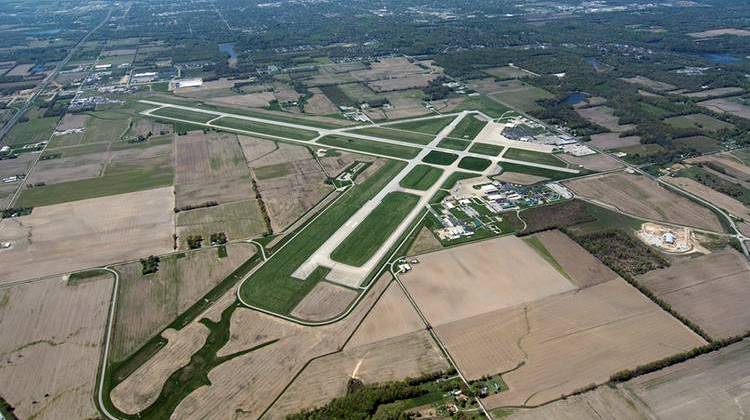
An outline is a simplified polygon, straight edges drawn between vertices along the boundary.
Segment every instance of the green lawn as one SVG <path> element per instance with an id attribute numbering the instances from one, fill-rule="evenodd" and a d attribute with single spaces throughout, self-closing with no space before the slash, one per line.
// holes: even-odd
<path id="1" fill-rule="evenodd" d="M 433 150 L 428 153 L 423 160 L 423 162 L 428 163 L 440 165 L 449 165 L 453 163 L 458 157 L 458 155 L 451 153 L 444 152 Z"/>
<path id="2" fill-rule="evenodd" d="M 444 170 L 427 165 L 418 165 L 413 168 L 405 178 L 401 180 L 400 184 L 402 187 L 424 191 L 428 189 L 439 179 Z"/>
<path id="3" fill-rule="evenodd" d="M 472 115 L 467 115 L 448 136 L 455 138 L 473 140 L 482 130 L 486 126 L 487 122 L 478 119 Z"/>
<path id="4" fill-rule="evenodd" d="M 506 112 L 511 110 L 511 109 L 487 96 L 482 95 L 480 96 L 467 97 L 464 101 L 454 112 L 465 110 L 478 110 L 493 118 L 498 118 Z"/>
<path id="5" fill-rule="evenodd" d="M 453 121 L 454 117 L 444 117 L 440 118 L 433 118 L 406 122 L 388 125 L 389 128 L 392 128 L 418 132 L 428 134 L 436 135 L 444 128 Z"/>
<path id="6" fill-rule="evenodd" d="M 482 171 L 488 168 L 492 162 L 490 160 L 469 156 L 465 156 L 467 157 L 462 158 L 458 165 L 459 168 L 470 170 L 478 171 Z"/>
<path id="7" fill-rule="evenodd" d="M 499 156 L 502 152 L 504 148 L 503 146 L 496 145 L 484 143 L 473 143 L 469 151 L 473 153 L 481 154 L 491 156 Z"/>
<path id="8" fill-rule="evenodd" d="M 551 180 L 560 180 L 578 176 L 585 175 L 585 172 L 581 172 L 577 174 L 573 173 L 564 172 L 548 169 L 504 162 L 500 162 L 500 166 L 503 168 L 503 172 L 509 172 L 532 175 L 547 178 Z"/>
<path id="9" fill-rule="evenodd" d="M 253 132 L 263 134 L 298 140 L 310 140 L 318 136 L 317 132 L 281 126 L 276 125 L 245 120 L 229 117 L 223 117 L 211 124 L 226 128 Z"/>
<path id="10" fill-rule="evenodd" d="M 555 156 L 553 154 L 514 148 L 509 148 L 503 156 L 504 158 L 528 162 L 560 167 L 567 167 L 566 163 L 560 160 Z"/>
<path id="11" fill-rule="evenodd" d="M 387 139 L 400 141 L 425 145 L 431 142 L 434 137 L 430 135 L 391 129 L 382 127 L 372 127 L 370 128 L 364 128 L 351 131 L 353 133 L 378 137 Z"/>
<path id="12" fill-rule="evenodd" d="M 173 170 L 170 162 L 158 157 L 158 159 L 146 159 L 141 162 L 119 162 L 115 164 L 110 164 L 104 176 L 96 178 L 66 182 L 27 189 L 19 197 L 18 206 L 25 207 L 36 207 L 93 198 L 139 191 L 172 185 L 173 177 Z"/>
<path id="13" fill-rule="evenodd" d="M 373 256 L 419 201 L 419 196 L 402 192 L 391 192 L 383 200 L 350 234 L 331 254 L 331 258 L 336 261 L 353 266 L 362 266 Z"/>
<path id="14" fill-rule="evenodd" d="M 451 138 L 445 138 L 438 143 L 437 147 L 446 149 L 462 151 L 466 149 L 470 145 L 469 141 L 460 140 Z"/>
<path id="15" fill-rule="evenodd" d="M 360 184 L 356 185 L 341 198 L 308 225 L 292 240 L 285 246 L 277 251 L 266 264 L 261 267 L 241 288 L 240 293 L 246 303 L 279 313 L 286 314 L 293 310 L 298 303 L 317 283 L 322 278 L 318 272 L 316 277 L 301 281 L 290 276 L 311 255 L 358 210 L 373 197 L 393 178 L 404 168 L 405 164 L 398 161 L 390 161 L 375 174 Z"/>
<path id="16" fill-rule="evenodd" d="M 167 107 L 153 112 L 152 115 L 154 115 L 191 121 L 199 123 L 206 123 L 211 120 L 216 118 L 220 115 L 199 112 L 175 108 Z"/>
<path id="17" fill-rule="evenodd" d="M 343 147 L 364 152 L 378 154 L 400 158 L 415 158 L 419 152 L 419 149 L 411 147 L 374 141 L 354 138 L 338 135 L 328 135 L 318 140 L 317 143 L 335 147 Z"/>
<path id="18" fill-rule="evenodd" d="M 59 118 L 55 117 L 49 117 L 47 118 L 41 118 L 31 119 L 27 122 L 17 123 L 10 131 L 5 139 L 5 143 L 10 146 L 36 143 L 44 141 L 48 141 L 57 123 Z"/>

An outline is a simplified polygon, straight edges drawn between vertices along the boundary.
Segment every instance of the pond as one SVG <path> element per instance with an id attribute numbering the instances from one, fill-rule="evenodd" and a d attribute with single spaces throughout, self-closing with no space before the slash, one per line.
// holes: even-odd
<path id="1" fill-rule="evenodd" d="M 232 60 L 236 60 L 237 58 L 237 54 L 235 50 L 234 49 L 234 44 L 232 43 L 221 43 L 223 44 L 218 44 L 218 47 L 220 51 L 221 52 L 229 55 L 229 59 Z"/>
<path id="2" fill-rule="evenodd" d="M 575 105 L 584 101 L 587 99 L 588 95 L 582 92 L 574 92 L 563 100 L 561 103 L 565 105 Z"/>

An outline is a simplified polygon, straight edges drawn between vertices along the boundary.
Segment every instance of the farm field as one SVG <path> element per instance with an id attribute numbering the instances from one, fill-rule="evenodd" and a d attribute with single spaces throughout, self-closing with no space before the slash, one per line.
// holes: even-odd
<path id="1" fill-rule="evenodd" d="M 82 144 L 90 143 L 113 142 L 121 139 L 129 129 L 132 119 L 132 111 L 128 109 L 121 109 L 114 111 L 108 111 L 92 112 L 87 114 L 89 118 L 87 119 Z"/>
<path id="2" fill-rule="evenodd" d="M 94 391 L 102 341 L 114 280 L 110 273 L 75 281 L 65 281 L 58 277 L 47 278 L 39 281 L 0 288 L 0 332 L 5 338 L 0 346 L 3 362 L 0 368 L 0 378 L 4 383 L 13 384 L 3 390 L 3 398 L 15 407 L 15 415 L 19 418 L 53 419 L 62 418 L 95 418 L 99 415 L 92 398 Z"/>
<path id="3" fill-rule="evenodd" d="M 412 271 L 401 276 L 405 285 L 431 324 L 437 326 L 530 301 L 549 295 L 575 289 L 574 285 L 553 268 L 532 248 L 513 235 L 500 238 L 466 245 L 421 256 L 419 265 L 414 267 Z M 511 265 L 514 270 L 506 270 Z"/>
<path id="4" fill-rule="evenodd" d="M 207 239 L 211 234 L 224 232 L 228 240 L 233 240 L 258 236 L 267 232 L 265 221 L 257 200 L 250 200 L 234 202 L 211 207 L 196 209 L 188 211 L 182 211 L 176 214 L 176 230 L 180 249 L 187 249 L 187 236 L 199 235 Z"/>
<path id="5" fill-rule="evenodd" d="M 499 101 L 513 108 L 526 112 L 532 111 L 540 109 L 536 102 L 540 100 L 554 98 L 554 95 L 543 89 L 525 83 L 520 81 L 512 80 L 514 81 L 502 82 L 499 90 L 495 92 L 489 93 L 490 97 Z"/>
<path id="6" fill-rule="evenodd" d="M 4 141 L 7 145 L 14 146 L 48 141 L 58 121 L 57 117 L 48 117 L 46 118 L 39 118 L 20 123 L 15 125 L 8 134 Z"/>
<path id="7" fill-rule="evenodd" d="M 360 139 L 338 135 L 329 135 L 317 140 L 317 143 L 334 147 L 341 147 L 367 153 L 374 153 L 389 156 L 396 158 L 405 158 L 410 159 L 415 157 L 419 153 L 419 149 L 411 147 L 381 142 Z"/>
<path id="8" fill-rule="evenodd" d="M 173 193 L 171 187 L 35 208 L 31 215 L 0 221 L 0 242 L 12 242 L 12 248 L 0 252 L 0 278 L 7 282 L 68 272 L 171 251 L 173 247 L 172 235 L 174 231 Z"/>
<path id="9" fill-rule="evenodd" d="M 591 286 L 618 278 L 617 274 L 610 269 L 567 236 L 558 230 L 551 230 L 538 233 L 533 236 L 539 241 L 549 255 L 560 267 L 573 284 L 579 288 L 583 288 Z"/>
<path id="10" fill-rule="evenodd" d="M 496 67 L 482 70 L 483 72 L 488 74 L 494 77 L 499 80 L 515 79 L 520 78 L 533 76 L 534 74 L 528 71 L 518 67 L 512 66 L 505 66 L 501 67 Z"/>
<path id="11" fill-rule="evenodd" d="M 637 146 L 641 144 L 640 142 L 641 138 L 637 136 L 628 136 L 622 137 L 620 133 L 614 132 L 605 133 L 592 135 L 589 144 L 594 147 L 606 150 L 616 149 L 624 147 Z"/>
<path id="12" fill-rule="evenodd" d="M 613 373 L 703 345 L 705 341 L 660 308 L 623 280 L 617 279 L 586 288 L 548 296 L 522 305 L 499 310 L 437 327 L 437 333 L 466 376 L 473 378 L 505 371 L 503 379 L 510 389 L 484 399 L 489 408 L 542 404 L 573 392 L 589 384 L 606 382 Z"/>
<path id="13" fill-rule="evenodd" d="M 750 276 L 750 267 L 743 256 L 730 248 L 686 260 L 677 260 L 670 267 L 648 273 L 638 277 L 640 283 L 669 304 L 679 313 L 697 324 L 712 338 L 725 338 L 746 333 L 750 324 L 750 315 L 745 309 L 744 303 L 748 298 L 747 280 Z"/>
<path id="14" fill-rule="evenodd" d="M 614 115 L 614 109 L 607 106 L 593 106 L 595 107 L 579 108 L 575 111 L 582 117 L 592 123 L 603 127 L 615 133 L 620 133 L 629 131 L 635 128 L 635 125 L 629 124 L 619 125 L 619 117 Z"/>
<path id="15" fill-rule="evenodd" d="M 704 136 L 693 136 L 689 137 L 684 137 L 673 140 L 673 143 L 677 145 L 680 149 L 691 150 L 695 150 L 699 153 L 713 153 L 721 150 L 721 142 L 710 137 Z"/>
<path id="16" fill-rule="evenodd" d="M 419 201 L 420 197 L 416 195 L 397 191 L 387 194 L 378 205 L 350 234 L 331 254 L 331 260 L 358 267 L 363 265 L 370 259 L 416 205 Z"/>
<path id="17" fill-rule="evenodd" d="M 223 280 L 238 267 L 253 256 L 256 250 L 251 244 L 229 244 L 227 248 L 227 257 L 220 258 L 216 248 L 210 248 L 162 257 L 159 266 L 159 272 L 143 276 L 141 262 L 134 262 L 114 267 L 121 275 L 117 310 L 114 323 L 111 358 L 114 362 L 122 361 L 139 348 Z"/>
<path id="18" fill-rule="evenodd" d="M 693 179 L 685 177 L 667 177 L 665 181 L 682 189 L 698 196 L 706 200 L 723 209 L 736 217 L 745 219 L 750 217 L 750 209 L 741 202 L 736 199 L 704 185 Z"/>
<path id="19" fill-rule="evenodd" d="M 730 98 L 724 98 L 712 99 L 698 103 L 698 105 L 714 112 L 730 114 L 741 118 L 750 119 L 750 107 L 740 101 L 740 97 L 734 97 Z"/>
<path id="20" fill-rule="evenodd" d="M 200 131 L 195 131 L 178 137 L 175 142 L 174 164 L 175 172 L 174 182 L 175 186 L 175 207 L 179 209 L 201 206 L 208 202 L 223 203 L 248 200 L 254 197 L 249 171 L 245 162 L 245 157 L 236 135 L 227 133 L 211 133 L 205 134 Z"/>
<path id="21" fill-rule="evenodd" d="M 622 168 L 625 166 L 612 157 L 598 152 L 596 155 L 584 156 L 579 157 L 567 154 L 560 155 L 560 159 L 564 161 L 571 167 L 579 166 L 586 170 L 600 172 L 613 170 Z"/>
<path id="22" fill-rule="evenodd" d="M 697 227 L 717 232 L 722 232 L 723 228 L 715 215 L 709 210 L 660 186 L 655 182 L 643 176 L 620 173 L 610 174 L 566 182 L 566 186 L 582 197 L 595 200 L 617 208 L 634 216 Z"/>
<path id="23" fill-rule="evenodd" d="M 297 318 L 310 321 L 321 321 L 331 319 L 344 312 L 359 294 L 355 291 L 329 282 L 321 281 L 303 298 L 290 314 Z"/>
<path id="24" fill-rule="evenodd" d="M 408 377 L 418 377 L 425 374 L 442 371 L 450 367 L 437 346 L 427 332 L 420 331 L 353 348 L 348 348 L 341 352 L 312 361 L 286 391 L 268 413 L 268 418 L 277 419 L 304 409 L 321 406 L 332 399 L 345 395 L 349 378 L 354 376 L 366 384 L 382 383 L 390 381 L 402 380 Z M 313 388 L 317 392 L 308 392 Z"/>
<path id="25" fill-rule="evenodd" d="M 416 165 L 400 182 L 401 187 L 423 191 L 428 190 L 431 186 L 435 184 L 442 174 L 444 170 L 427 165 Z"/>
<path id="26" fill-rule="evenodd" d="M 724 122 L 708 115 L 704 114 L 690 114 L 692 115 L 687 115 L 669 118 L 663 121 L 667 124 L 675 128 L 686 129 L 699 129 L 708 132 L 716 132 L 725 129 L 731 129 L 735 127 L 732 124 Z"/>
<path id="27" fill-rule="evenodd" d="M 442 249 L 442 245 L 432 232 L 432 231 L 425 227 L 423 227 L 417 235 L 412 245 L 409 249 L 407 254 L 413 256 L 435 251 Z"/>

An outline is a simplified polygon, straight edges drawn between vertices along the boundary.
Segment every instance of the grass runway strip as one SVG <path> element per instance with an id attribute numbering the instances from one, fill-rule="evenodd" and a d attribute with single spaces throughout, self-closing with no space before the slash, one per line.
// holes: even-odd
<path id="1" fill-rule="evenodd" d="M 353 266 L 361 266 L 369 260 L 411 211 L 419 201 L 419 196 L 401 192 L 391 192 L 382 201 L 330 255 L 333 260 Z"/>
<path id="2" fill-rule="evenodd" d="M 426 165 L 418 165 L 413 168 L 405 178 L 401 180 L 400 185 L 401 187 L 424 191 L 428 189 L 439 179 L 443 172 L 441 169 Z"/>
<path id="3" fill-rule="evenodd" d="M 212 124 L 218 127 L 223 127 L 231 129 L 242 130 L 299 140 L 311 140 L 319 134 L 314 131 L 299 129 L 252 121 L 229 117 L 223 117 L 212 123 Z"/>
<path id="4" fill-rule="evenodd" d="M 433 136 L 429 135 L 381 127 L 373 127 L 369 128 L 364 128 L 351 131 L 353 133 L 378 137 L 386 139 L 418 144 L 426 145 L 433 140 Z"/>
<path id="5" fill-rule="evenodd" d="M 566 163 L 562 161 L 552 154 L 528 150 L 513 148 L 509 148 L 504 155 L 503 158 L 542 164 L 560 167 L 567 167 Z"/>
<path id="6" fill-rule="evenodd" d="M 342 147 L 369 153 L 379 154 L 399 158 L 404 158 L 411 159 L 417 156 L 419 149 L 411 147 L 356 138 L 336 135 L 330 135 L 322 138 L 317 141 L 318 143 L 335 147 Z"/>

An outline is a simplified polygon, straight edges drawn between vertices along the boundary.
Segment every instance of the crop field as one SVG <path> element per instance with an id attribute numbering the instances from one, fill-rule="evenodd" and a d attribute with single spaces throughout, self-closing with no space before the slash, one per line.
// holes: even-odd
<path id="1" fill-rule="evenodd" d="M 279 418 L 306 409 L 323 405 L 333 399 L 345 395 L 349 379 L 354 376 L 366 384 L 372 384 L 400 380 L 410 377 L 418 377 L 428 373 L 439 372 L 450 367 L 437 346 L 427 332 L 416 332 L 409 334 L 354 348 L 348 348 L 342 352 L 327 356 L 313 361 L 291 385 L 269 412 L 269 418 Z M 310 392 L 313 388 L 317 392 Z"/>
<path id="2" fill-rule="evenodd" d="M 638 277 L 639 282 L 669 304 L 679 313 L 697 324 L 713 338 L 725 338 L 746 333 L 750 324 L 750 316 L 744 303 L 749 297 L 750 291 L 747 287 L 747 280 L 750 275 L 750 268 L 742 255 L 730 248 L 687 260 L 678 260 L 670 267 L 654 271 Z"/>
<path id="3" fill-rule="evenodd" d="M 499 156 L 505 148 L 502 146 L 484 143 L 473 143 L 469 150 L 471 153 L 475 153 L 480 154 L 491 156 Z"/>
<path id="4" fill-rule="evenodd" d="M 11 146 L 35 143 L 49 140 L 58 121 L 58 117 L 47 117 L 34 119 L 16 124 L 10 131 L 4 139 L 4 143 Z"/>
<path id="5" fill-rule="evenodd" d="M 436 135 L 455 119 L 453 117 L 440 117 L 436 118 L 432 118 L 393 124 L 388 125 L 389 128 L 411 131 L 427 134 Z"/>
<path id="6" fill-rule="evenodd" d="M 635 146 L 640 145 L 640 137 L 636 136 L 631 136 L 621 137 L 621 133 L 613 132 L 608 133 L 596 134 L 591 136 L 591 140 L 589 144 L 594 147 L 606 150 L 614 149 L 624 147 Z"/>
<path id="7" fill-rule="evenodd" d="M 419 153 L 419 149 L 411 147 L 381 142 L 360 139 L 338 135 L 329 135 L 317 140 L 317 143 L 334 147 L 342 147 L 367 153 L 373 153 L 400 158 L 414 158 Z"/>
<path id="8" fill-rule="evenodd" d="M 429 228 L 423 227 L 419 232 L 407 253 L 409 255 L 418 255 L 436 251 L 442 249 L 442 245 L 437 237 L 432 232 Z"/>
<path id="9" fill-rule="evenodd" d="M 740 97 L 734 97 L 730 98 L 724 98 L 712 99 L 698 103 L 698 105 L 714 112 L 730 114 L 741 118 L 750 119 L 750 107 L 740 101 Z"/>
<path id="10" fill-rule="evenodd" d="M 413 189 L 423 191 L 428 190 L 439 179 L 443 172 L 443 170 L 427 165 L 417 165 L 401 180 L 400 185 L 405 188 Z"/>
<path id="11" fill-rule="evenodd" d="M 213 248 L 162 257 L 156 274 L 142 275 L 142 265 L 139 261 L 114 267 L 121 275 L 117 309 L 114 323 L 111 359 L 116 362 L 123 360 L 160 331 L 223 280 L 234 270 L 255 254 L 255 247 L 248 244 L 229 244 L 227 248 L 227 257 L 219 258 L 217 249 Z"/>
<path id="12" fill-rule="evenodd" d="M 128 260 L 171 251 L 174 228 L 173 196 L 171 187 L 146 191 L 35 208 L 31 215 L 0 221 L 0 242 L 12 242 L 12 248 L 0 252 L 0 279 L 6 282 L 69 272 L 119 261 Z M 57 224 L 50 221 L 62 221 Z"/>
<path id="13" fill-rule="evenodd" d="M 553 295 L 521 305 L 491 312 L 472 318 L 437 327 L 437 332 L 460 368 L 468 378 L 476 379 L 484 375 L 505 372 L 503 379 L 510 389 L 484 399 L 490 409 L 505 406 L 539 405 L 575 391 L 590 384 L 607 382 L 613 373 L 703 345 L 706 342 L 623 280 L 617 279 L 583 289 Z"/>
<path id="14" fill-rule="evenodd" d="M 736 199 L 711 188 L 693 179 L 686 177 L 669 177 L 664 180 L 672 185 L 678 186 L 682 189 L 698 196 L 706 200 L 723 209 L 736 217 L 745 219 L 750 218 L 750 209 L 742 202 Z"/>
<path id="15" fill-rule="evenodd" d="M 312 321 L 321 321 L 331 319 L 344 312 L 358 295 L 356 291 L 329 282 L 321 281 L 303 298 L 290 314 L 295 317 L 305 320 Z"/>
<path id="16" fill-rule="evenodd" d="M 446 166 L 452 164 L 458 157 L 458 155 L 451 153 L 444 152 L 433 150 L 426 155 L 422 161 L 426 163 L 429 163 L 438 165 L 442 165 Z"/>
<path id="17" fill-rule="evenodd" d="M 721 88 L 717 88 L 702 90 L 694 92 L 683 94 L 683 96 L 690 98 L 698 99 L 702 99 L 714 97 L 719 97 L 728 96 L 734 94 L 741 94 L 745 91 L 739 87 L 723 87 Z"/>
<path id="18" fill-rule="evenodd" d="M 553 99 L 554 95 L 543 89 L 522 82 L 513 80 L 515 81 L 502 82 L 499 90 L 489 94 L 490 97 L 496 99 L 505 104 L 515 109 L 519 109 L 525 112 L 541 109 L 536 102 L 545 99 Z"/>
<path id="19" fill-rule="evenodd" d="M 635 128 L 635 125 L 631 124 L 619 125 L 619 117 L 614 115 L 614 109 L 607 106 L 594 106 L 596 107 L 580 108 L 576 109 L 576 112 L 582 117 L 592 123 L 603 127 L 613 132 L 620 133 L 629 131 Z"/>
<path id="20" fill-rule="evenodd" d="M 191 132 L 176 139 L 174 156 L 176 207 L 198 206 L 210 201 L 221 203 L 246 200 L 254 197 L 249 173 L 243 152 L 236 135 L 227 133 L 215 133 Z"/>
<path id="21" fill-rule="evenodd" d="M 65 114 L 61 120 L 57 127 L 57 131 L 64 131 L 84 128 L 89 117 L 88 115 L 84 114 Z"/>
<path id="22" fill-rule="evenodd" d="M 317 132 L 313 131 L 286 127 L 265 123 L 251 121 L 230 117 L 223 117 L 213 122 L 212 125 L 225 128 L 248 131 L 256 133 L 298 140 L 310 140 L 318 136 Z"/>
<path id="23" fill-rule="evenodd" d="M 579 288 L 583 288 L 591 286 L 618 278 L 617 274 L 611 270 L 574 241 L 558 230 L 551 230 L 538 233 L 534 235 L 549 254 L 549 255 L 560 267 L 573 284 Z"/>
<path id="24" fill-rule="evenodd" d="M 364 128 L 350 131 L 353 133 L 374 136 L 386 139 L 425 145 L 431 142 L 435 138 L 431 135 L 424 134 L 401 130 L 398 130 L 385 127 L 372 127 L 368 128 Z"/>
<path id="25" fill-rule="evenodd" d="M 396 282 L 392 282 L 359 327 L 346 344 L 347 349 L 354 348 L 426 329 L 425 325 L 411 304 L 401 288 Z M 382 281 L 386 281 L 385 277 Z"/>
<path id="26" fill-rule="evenodd" d="M 723 229 L 717 217 L 709 210 L 695 203 L 660 186 L 655 182 L 644 176 L 634 175 L 623 173 L 615 173 L 607 175 L 593 177 L 567 182 L 566 185 L 578 195 L 610 205 L 634 216 L 697 227 L 722 233 Z"/>
<path id="27" fill-rule="evenodd" d="M 266 233 L 267 229 L 263 215 L 257 200 L 253 199 L 179 212 L 176 216 L 176 229 L 180 249 L 187 249 L 187 236 L 198 235 L 208 239 L 211 234 L 224 232 L 229 240 L 254 237 Z"/>
<path id="28" fill-rule="evenodd" d="M 88 143 L 111 142 L 118 140 L 127 132 L 133 119 L 127 109 L 121 111 L 108 111 L 92 112 L 87 114 L 89 117 L 86 123 L 84 136 L 82 144 Z"/>
<path id="29" fill-rule="evenodd" d="M 520 78 L 534 76 L 534 74 L 526 70 L 517 67 L 507 66 L 499 67 L 490 68 L 482 70 L 483 72 L 488 74 L 494 77 L 499 80 L 503 80 Z"/>
<path id="30" fill-rule="evenodd" d="M 487 123 L 487 121 L 483 121 L 472 115 L 469 115 L 462 119 L 453 131 L 449 135 L 450 137 L 468 140 L 473 140 L 482 130 Z"/>
<path id="31" fill-rule="evenodd" d="M 458 167 L 462 169 L 477 171 L 483 171 L 489 167 L 492 162 L 486 159 L 479 158 L 471 156 L 467 156 L 459 160 Z"/>
<path id="32" fill-rule="evenodd" d="M 112 403 L 120 410 L 129 415 L 134 415 L 146 408 L 157 400 L 166 379 L 176 371 L 189 363 L 191 356 L 203 346 L 209 334 L 209 329 L 204 325 L 197 322 L 186 327 L 178 334 L 174 329 L 166 329 L 161 335 L 167 342 L 162 349 L 151 358 L 140 366 L 129 376 L 115 387 L 111 394 Z"/>
<path id="33" fill-rule="evenodd" d="M 452 138 L 445 138 L 438 143 L 437 147 L 446 149 L 462 151 L 466 149 L 470 145 L 469 141 L 460 140 Z"/>
<path id="34" fill-rule="evenodd" d="M 94 390 L 106 320 L 113 287 L 113 277 L 108 274 L 69 283 L 56 277 L 29 283 L 0 288 L 0 332 L 5 337 L 0 346 L 3 362 L 0 368 L 0 380 L 11 385 L 3 389 L 3 396 L 15 409 L 15 415 L 19 418 L 53 419 L 58 418 L 95 418 L 99 415 L 92 398 Z"/>
<path id="35" fill-rule="evenodd" d="M 303 149 L 306 153 L 305 159 L 259 167 L 253 169 L 258 191 L 265 205 L 273 231 L 277 232 L 286 228 L 306 212 L 312 208 L 334 189 L 333 186 L 325 183 L 326 175 L 314 159 Z"/>
<path id="36" fill-rule="evenodd" d="M 431 324 L 436 326 L 471 317 L 487 312 L 512 306 L 553 294 L 575 289 L 573 285 L 551 266 L 533 249 L 513 235 L 500 238 L 427 254 L 420 257 L 420 264 L 409 273 L 402 276 L 405 285 Z M 506 269 L 512 266 L 513 270 Z"/>
<path id="37" fill-rule="evenodd" d="M 315 285 L 320 278 L 309 278 L 303 282 L 290 278 L 294 271 L 364 204 L 377 194 L 385 185 L 403 169 L 403 164 L 396 161 L 389 161 L 378 173 L 352 188 L 341 198 L 301 231 L 294 241 L 281 249 L 244 284 L 240 291 L 243 300 L 249 304 L 265 308 L 280 313 L 289 313 L 299 302 Z"/>
<path id="38" fill-rule="evenodd" d="M 542 164 L 560 167 L 567 167 L 566 163 L 557 158 L 554 154 L 539 152 L 528 150 L 513 148 L 509 148 L 503 156 L 504 158 Z"/>
<path id="39" fill-rule="evenodd" d="M 382 201 L 351 233 L 330 255 L 333 260 L 353 266 L 361 266 L 373 256 L 385 241 L 396 229 L 419 201 L 420 197 L 416 195 L 395 191 L 385 196 Z"/>
<path id="40" fill-rule="evenodd" d="M 724 122 L 708 115 L 704 114 L 691 114 L 682 116 L 674 117 L 664 120 L 665 123 L 675 128 L 682 129 L 699 129 L 708 132 L 716 132 L 725 129 L 731 129 L 735 127 L 732 124 Z"/>

